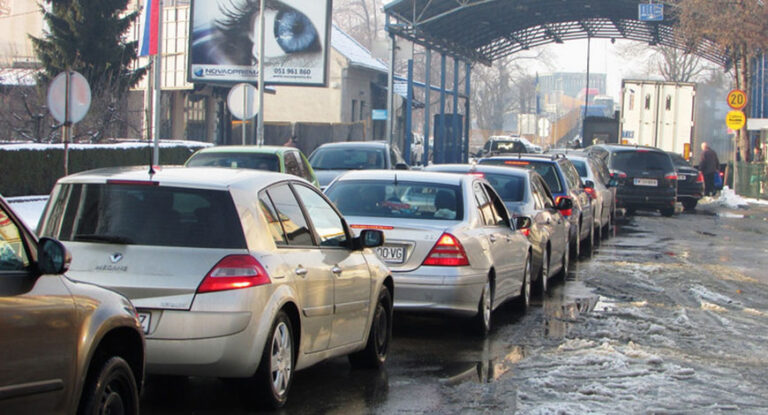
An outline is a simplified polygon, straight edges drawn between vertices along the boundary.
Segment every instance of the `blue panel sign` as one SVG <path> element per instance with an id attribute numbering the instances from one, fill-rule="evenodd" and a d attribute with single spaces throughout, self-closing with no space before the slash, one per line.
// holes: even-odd
<path id="1" fill-rule="evenodd" d="M 387 120 L 387 110 L 385 109 L 373 109 L 372 112 L 372 120 Z"/>
<path id="2" fill-rule="evenodd" d="M 639 4 L 639 21 L 664 21 L 663 4 L 655 3 L 657 4 Z"/>

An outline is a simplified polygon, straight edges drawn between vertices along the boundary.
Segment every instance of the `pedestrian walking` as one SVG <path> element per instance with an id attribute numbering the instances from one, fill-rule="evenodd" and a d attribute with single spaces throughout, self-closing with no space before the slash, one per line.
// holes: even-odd
<path id="1" fill-rule="evenodd" d="M 720 162 L 716 153 L 705 141 L 701 145 L 701 151 L 699 165 L 699 169 L 704 177 L 705 181 L 705 195 L 710 196 L 716 192 L 715 185 L 715 174 L 719 175 Z"/>

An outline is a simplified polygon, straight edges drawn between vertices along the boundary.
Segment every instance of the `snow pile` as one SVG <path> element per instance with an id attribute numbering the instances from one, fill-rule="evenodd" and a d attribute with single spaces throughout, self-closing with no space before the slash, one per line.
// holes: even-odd
<path id="1" fill-rule="evenodd" d="M 69 149 L 73 151 L 91 149 L 103 149 L 107 148 L 122 149 L 147 148 L 154 144 L 146 141 L 124 141 L 112 144 L 89 144 L 75 143 L 69 144 Z M 23 143 L 0 143 L 0 150 L 7 151 L 35 150 L 42 151 L 52 149 L 64 149 L 64 143 L 38 143 L 27 142 Z M 213 146 L 213 144 L 204 142 L 179 140 L 159 140 L 159 148 L 189 147 L 190 149 L 208 147 Z"/>

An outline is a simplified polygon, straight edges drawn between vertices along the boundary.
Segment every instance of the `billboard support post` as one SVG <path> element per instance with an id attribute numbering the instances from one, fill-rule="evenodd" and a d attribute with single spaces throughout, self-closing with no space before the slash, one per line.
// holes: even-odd
<path id="1" fill-rule="evenodd" d="M 163 47 L 162 36 L 164 19 L 163 4 L 162 0 L 159 0 L 159 8 L 160 12 L 157 25 L 157 54 L 152 56 L 153 64 L 152 69 L 154 73 L 152 97 L 152 125 L 153 147 L 153 152 L 152 165 L 159 165 L 159 146 L 161 105 L 160 105 L 162 82 L 162 53 Z"/>
<path id="2" fill-rule="evenodd" d="M 259 49 L 258 64 L 258 85 L 259 113 L 257 117 L 257 145 L 261 147 L 264 143 L 264 85 L 264 72 L 265 40 L 265 17 L 266 13 L 259 13 L 259 28 L 258 45 Z M 260 0 L 260 10 L 265 10 L 265 0 Z"/>

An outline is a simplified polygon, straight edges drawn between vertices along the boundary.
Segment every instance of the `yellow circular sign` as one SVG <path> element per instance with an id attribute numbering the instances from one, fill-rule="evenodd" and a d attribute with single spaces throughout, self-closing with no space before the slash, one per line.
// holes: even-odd
<path id="1" fill-rule="evenodd" d="M 736 110 L 729 112 L 726 117 L 726 123 L 727 127 L 733 130 L 739 130 L 745 126 L 746 120 L 745 114 L 742 111 Z"/>
<path id="2" fill-rule="evenodd" d="M 728 105 L 733 109 L 737 110 L 741 110 L 746 106 L 747 102 L 747 97 L 745 92 L 741 90 L 735 89 L 730 91 L 727 98 Z"/>

